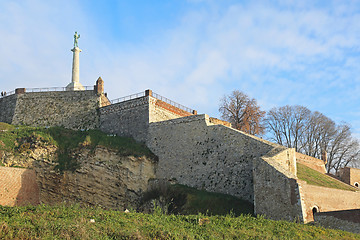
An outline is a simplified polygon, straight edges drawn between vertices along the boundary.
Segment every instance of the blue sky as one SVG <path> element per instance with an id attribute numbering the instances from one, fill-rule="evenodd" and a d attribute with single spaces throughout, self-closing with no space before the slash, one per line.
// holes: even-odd
<path id="1" fill-rule="evenodd" d="M 73 35 L 76 30 L 80 33 L 79 46 L 83 51 L 80 55 L 80 82 L 84 85 L 93 85 L 99 76 L 104 79 L 109 98 L 113 99 L 149 89 L 184 105 L 215 117 L 219 116 L 218 110 L 219 98 L 237 88 L 256 99 L 264 111 L 279 106 L 298 104 L 319 111 L 338 122 L 345 121 L 352 125 L 356 136 L 360 138 L 360 1 L 289 1 L 181 0 L 155 1 L 149 0 L 119 1 L 71 0 L 57 1 L 35 0 L 0 0 L 0 74 L 1 90 L 10 91 L 19 87 L 45 87 L 66 86 L 71 80 L 71 70 Z"/>

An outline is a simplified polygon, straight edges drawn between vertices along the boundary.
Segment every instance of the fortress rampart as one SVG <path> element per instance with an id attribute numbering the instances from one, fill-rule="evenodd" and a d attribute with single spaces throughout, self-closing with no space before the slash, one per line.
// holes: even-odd
<path id="1" fill-rule="evenodd" d="M 147 145 L 159 158 L 157 173 L 159 178 L 176 179 L 179 183 L 214 192 L 219 192 L 236 196 L 252 202 L 254 197 L 252 176 L 253 160 L 268 152 L 277 145 L 243 133 L 234 129 L 229 128 L 222 125 L 215 125 L 211 123 L 207 115 L 196 115 L 194 116 L 185 117 L 154 123 L 150 123 L 148 136 Z"/>
<path id="2" fill-rule="evenodd" d="M 99 107 L 109 104 L 106 95 L 97 91 L 98 86 L 95 85 L 94 90 L 74 91 L 52 91 L 52 89 L 46 89 L 46 91 L 41 91 L 41 89 L 35 89 L 36 91 L 32 92 L 34 89 L 29 89 L 29 93 L 25 88 L 16 89 L 14 94 L 0 98 L 0 121 L 16 125 L 47 126 L 61 126 L 73 129 L 90 129 L 99 128 L 99 115 L 98 111 Z"/>
<path id="3" fill-rule="evenodd" d="M 299 220 L 304 222 L 313 221 L 313 205 L 324 211 L 330 211 L 353 208 L 360 208 L 359 203 L 353 203 L 360 193 L 348 191 L 338 191 L 327 188 L 309 185 L 297 179 L 297 161 L 320 172 L 325 173 L 324 161 L 298 153 L 291 149 L 276 144 L 231 128 L 231 124 L 204 114 L 200 115 L 195 111 L 173 102 L 149 90 L 110 102 L 103 92 L 103 81 L 99 78 L 93 90 L 67 91 L 26 92 L 26 89 L 17 89 L 14 94 L 8 95 L 0 98 L 0 121 L 15 124 L 22 124 L 36 126 L 62 126 L 75 129 L 87 129 L 98 128 L 108 134 L 131 137 L 138 141 L 146 143 L 149 148 L 159 159 L 155 169 L 156 178 L 174 180 L 182 184 L 205 190 L 233 195 L 254 203 L 255 213 L 264 215 L 273 219 Z M 326 202 L 330 199 L 338 204 L 332 205 Z M 341 196 L 348 196 L 348 200 L 344 200 Z M 330 191 L 334 196 L 328 197 Z"/>

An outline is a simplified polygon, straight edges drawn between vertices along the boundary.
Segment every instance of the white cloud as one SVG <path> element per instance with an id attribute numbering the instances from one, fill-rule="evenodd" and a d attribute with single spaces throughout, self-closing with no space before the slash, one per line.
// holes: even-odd
<path id="1" fill-rule="evenodd" d="M 107 45 L 102 38 L 102 26 L 97 25 L 96 19 L 83 9 L 80 2 L 49 2 L 38 0 L 34 1 L 13 1 L 0 3 L 0 36 L 7 36 L 0 39 L 0 79 L 2 87 L 7 90 L 24 86 L 65 86 L 70 79 L 71 69 L 71 49 L 73 31 L 78 30 L 81 35 L 80 44 L 83 51 L 81 55 L 81 81 L 86 85 L 92 85 L 100 74 L 105 81 L 105 87 L 112 99 L 150 88 L 162 95 L 188 106 L 216 116 L 218 101 L 224 94 L 234 89 L 244 90 L 267 109 L 274 106 L 289 104 L 302 104 L 319 111 L 333 113 L 329 109 L 330 104 L 347 121 L 346 109 L 338 107 L 345 103 L 349 105 L 360 100 L 357 92 L 360 88 L 359 80 L 360 18 L 359 10 L 356 3 L 349 7 L 336 1 L 322 6 L 314 6 L 312 2 L 300 1 L 277 1 L 272 3 L 254 2 L 220 4 L 215 1 L 201 1 L 201 7 L 188 10 L 175 28 L 166 30 L 137 43 L 121 43 L 127 45 L 117 45 L 113 40 L 111 46 Z M 360 125 L 356 124 L 356 128 L 360 129 Z"/>

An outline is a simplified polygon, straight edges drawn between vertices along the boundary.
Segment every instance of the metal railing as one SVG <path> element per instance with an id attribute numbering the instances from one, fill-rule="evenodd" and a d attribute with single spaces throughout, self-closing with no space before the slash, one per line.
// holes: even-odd
<path id="1" fill-rule="evenodd" d="M 15 90 L 9 92 L 3 91 L 2 94 L 0 95 L 0 99 L 1 98 L 15 94 Z"/>
<path id="2" fill-rule="evenodd" d="M 47 88 L 25 88 L 25 92 L 44 92 L 61 91 L 67 91 L 66 88 L 67 87 L 51 87 Z M 15 94 L 15 90 L 8 92 L 3 91 L 3 93 L 0 97 L 1 98 Z M 84 90 L 94 90 L 94 86 L 84 86 Z"/>
<path id="3" fill-rule="evenodd" d="M 47 88 L 26 88 L 26 92 L 43 92 L 60 91 L 67 91 L 66 88 L 67 87 L 51 87 Z M 94 86 L 84 86 L 84 90 L 94 90 Z"/>
<path id="4" fill-rule="evenodd" d="M 137 98 L 143 97 L 145 96 L 145 92 L 140 92 L 142 93 L 138 93 L 134 94 L 119 98 L 115 99 L 110 101 L 112 105 L 113 104 L 118 103 L 130 100 Z"/>
<path id="5" fill-rule="evenodd" d="M 194 111 L 193 109 L 187 107 L 173 101 L 156 93 L 152 92 L 152 95 L 153 97 L 158 99 L 171 105 L 188 112 L 191 113 L 195 112 Z"/>

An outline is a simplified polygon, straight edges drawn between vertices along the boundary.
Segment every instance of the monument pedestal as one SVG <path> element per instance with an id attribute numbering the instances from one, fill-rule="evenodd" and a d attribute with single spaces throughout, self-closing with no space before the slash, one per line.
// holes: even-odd
<path id="1" fill-rule="evenodd" d="M 85 89 L 81 83 L 79 81 L 79 54 L 82 50 L 77 47 L 74 47 L 74 48 L 70 50 L 73 52 L 73 57 L 72 76 L 72 82 L 66 86 L 66 90 L 69 91 L 85 90 Z"/>
<path id="2" fill-rule="evenodd" d="M 72 82 L 66 86 L 66 90 L 69 91 L 85 90 L 84 86 L 81 83 L 77 82 Z"/>

